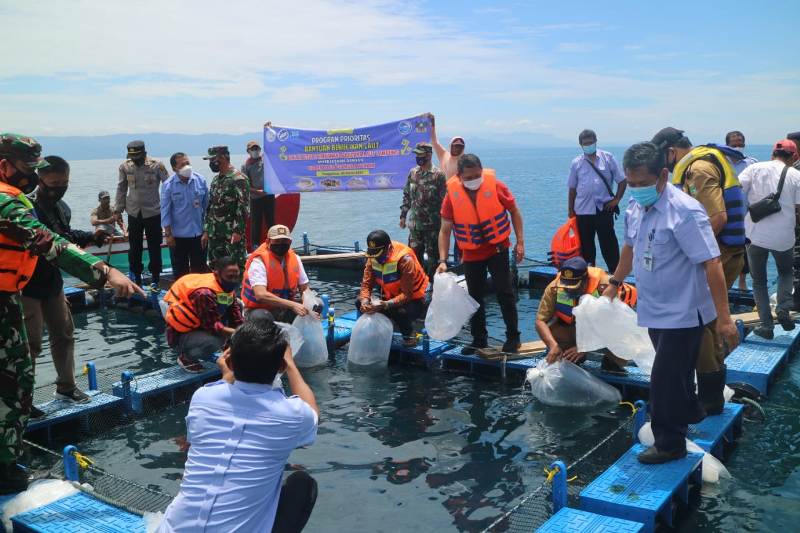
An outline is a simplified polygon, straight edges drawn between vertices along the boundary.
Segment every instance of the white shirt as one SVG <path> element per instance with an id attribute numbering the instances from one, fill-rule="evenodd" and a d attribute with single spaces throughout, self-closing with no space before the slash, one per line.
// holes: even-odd
<path id="1" fill-rule="evenodd" d="M 262 286 L 267 287 L 268 276 L 266 267 L 260 257 L 256 257 L 252 261 L 248 270 L 250 284 L 254 287 L 257 286 Z M 300 271 L 299 275 L 298 284 L 303 285 L 309 283 L 309 279 L 305 271 L 300 257 L 298 255 L 297 259 Z"/>
<path id="2" fill-rule="evenodd" d="M 318 421 L 317 413 L 304 401 L 296 396 L 286 397 L 282 390 L 268 385 L 236 381 L 233 385 L 220 381 L 205 386 L 194 393 L 186 419 L 188 440 L 191 444 L 179 493 L 167 509 L 159 529 L 160 533 L 176 532 L 243 533 L 271 531 L 275 517 L 284 469 L 290 454 L 295 448 L 312 444 L 316 436 Z"/>
<path id="3" fill-rule="evenodd" d="M 762 219 L 754 224 L 748 212 L 745 218 L 745 232 L 748 239 L 754 244 L 765 249 L 777 251 L 785 251 L 793 247 L 795 242 L 795 205 L 800 204 L 800 171 L 790 167 L 787 173 L 780 199 L 781 211 Z M 748 204 L 752 204 L 777 191 L 780 176 L 785 166 L 783 162 L 775 160 L 755 163 L 744 169 L 738 177 Z"/>

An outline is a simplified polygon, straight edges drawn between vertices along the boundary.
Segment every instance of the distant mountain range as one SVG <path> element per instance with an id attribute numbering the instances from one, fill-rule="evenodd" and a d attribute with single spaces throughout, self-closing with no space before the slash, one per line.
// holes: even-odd
<path id="1" fill-rule="evenodd" d="M 181 134 L 159 133 L 135 134 L 118 134 L 99 136 L 40 136 L 36 138 L 43 146 L 44 155 L 52 154 L 59 155 L 69 160 L 104 159 L 120 159 L 125 157 L 127 143 L 135 139 L 144 140 L 148 153 L 160 157 L 167 157 L 178 150 L 193 155 L 205 154 L 208 147 L 215 145 L 228 145 L 232 153 L 244 154 L 247 141 L 255 139 L 261 140 L 262 134 L 258 132 L 237 135 L 227 134 Z M 546 134 L 524 132 L 526 133 L 508 133 L 491 137 L 467 137 L 467 150 L 493 149 L 515 147 L 559 147 L 574 146 L 576 143 Z M 440 141 L 446 144 L 452 136 L 440 135 Z"/>

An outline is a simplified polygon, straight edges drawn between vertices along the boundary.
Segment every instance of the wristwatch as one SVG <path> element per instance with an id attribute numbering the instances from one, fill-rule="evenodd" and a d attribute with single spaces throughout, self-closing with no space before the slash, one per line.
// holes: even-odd
<path id="1" fill-rule="evenodd" d="M 622 282 L 618 280 L 613 277 L 610 277 L 609 280 L 609 284 L 617 288 L 619 288 L 622 284 Z"/>
<path id="2" fill-rule="evenodd" d="M 437 262 L 440 264 L 447 264 L 447 260 L 443 259 L 441 259 Z"/>

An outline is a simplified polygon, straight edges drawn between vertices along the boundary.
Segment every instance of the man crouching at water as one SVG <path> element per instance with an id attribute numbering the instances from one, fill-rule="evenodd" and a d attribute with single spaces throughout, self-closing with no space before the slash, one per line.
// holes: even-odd
<path id="1" fill-rule="evenodd" d="M 284 469 L 290 454 L 295 448 L 312 444 L 316 436 L 319 413 L 314 394 L 305 382 L 293 361 L 288 341 L 281 329 L 269 318 L 246 321 L 232 336 L 230 349 L 218 360 L 224 379 L 200 389 L 193 395 L 187 417 L 187 437 L 190 447 L 180 491 L 166 511 L 159 532 L 269 532 L 301 532 L 316 502 L 317 484 L 305 471 L 296 471 L 281 482 Z M 282 389 L 270 386 L 278 372 L 285 372 L 294 396 L 286 397 Z"/>

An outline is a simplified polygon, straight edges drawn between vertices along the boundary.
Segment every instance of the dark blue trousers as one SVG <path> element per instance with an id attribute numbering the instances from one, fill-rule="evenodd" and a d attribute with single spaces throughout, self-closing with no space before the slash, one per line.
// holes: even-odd
<path id="1" fill-rule="evenodd" d="M 676 329 L 660 329 L 650 328 L 648 332 L 656 352 L 652 370 L 649 395 L 651 419 L 656 448 L 661 451 L 672 451 L 685 450 L 685 440 L 688 430 L 688 424 L 697 422 L 703 418 L 704 414 L 695 391 L 694 373 L 703 333 L 703 327 L 700 323 L 697 327 Z"/>

